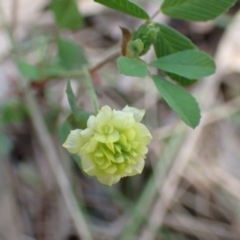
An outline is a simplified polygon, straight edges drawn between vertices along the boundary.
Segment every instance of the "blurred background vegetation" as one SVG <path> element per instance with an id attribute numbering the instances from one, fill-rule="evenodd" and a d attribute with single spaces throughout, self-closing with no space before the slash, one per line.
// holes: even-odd
<path id="1" fill-rule="evenodd" d="M 240 75 L 240 1 L 227 13 L 213 21 L 197 23 L 174 20 L 160 14 L 155 20 L 173 27 L 188 37 L 201 49 L 207 52 L 215 58 L 218 69 L 216 74 L 200 81 L 195 85 L 188 88 L 199 102 L 202 110 L 202 118 L 199 127 L 193 130 L 184 125 L 160 97 L 151 81 L 119 75 L 116 65 L 116 60 L 121 44 L 121 32 L 119 26 L 134 30 L 143 22 L 104 7 L 89 0 L 76 1 L 79 11 L 72 9 L 71 0 L 36 0 L 0 0 L 0 7 L 0 142 L 0 240 L 111 240 L 118 239 L 132 240 L 136 239 L 145 240 L 240 240 Z M 112 187 L 103 186 L 96 179 L 86 176 L 78 166 L 78 159 L 72 159 L 60 145 L 70 127 L 64 123 L 71 113 L 66 94 L 67 79 L 71 81 L 78 108 L 82 112 L 80 124 L 84 125 L 86 117 L 93 110 L 81 68 L 85 64 L 89 64 L 94 86 L 101 106 L 108 104 L 117 110 L 129 105 L 146 109 L 145 123 L 151 131 L 153 138 L 143 173 L 139 176 L 124 179 Z M 159 0 L 135 0 L 152 14 L 159 5 Z M 150 51 L 144 58 L 152 59 L 154 51 Z M 60 7 L 59 2 L 68 2 L 65 8 Z"/>

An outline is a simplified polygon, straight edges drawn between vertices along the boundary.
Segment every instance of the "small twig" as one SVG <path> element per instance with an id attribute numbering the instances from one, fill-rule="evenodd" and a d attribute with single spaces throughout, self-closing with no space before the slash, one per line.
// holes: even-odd
<path id="1" fill-rule="evenodd" d="M 214 222 L 206 219 L 189 217 L 184 214 L 179 214 L 174 216 L 173 214 L 168 214 L 164 220 L 164 224 L 172 228 L 188 233 L 192 234 L 193 231 L 200 235 L 204 235 L 204 239 L 212 239 L 212 235 L 225 238 L 228 239 L 239 239 L 238 233 L 234 233 L 233 229 L 230 225 L 219 222 Z"/>
<path id="2" fill-rule="evenodd" d="M 103 60 L 99 63 L 97 64 L 93 67 L 89 69 L 89 72 L 92 74 L 96 71 L 104 66 L 104 65 L 118 57 L 120 55 L 120 51 L 118 51 L 114 53 L 109 56 L 108 56 Z"/>
<path id="3" fill-rule="evenodd" d="M 53 75 L 55 76 L 45 77 L 44 79 L 41 83 L 46 83 L 53 80 L 58 79 L 75 78 L 80 78 L 86 75 L 86 72 L 82 70 L 75 70 L 73 71 L 69 71 L 63 72 L 59 74 Z M 94 66 L 88 69 L 89 74 L 92 75 L 98 70 L 104 66 L 106 64 L 114 59 L 120 55 L 120 51 L 118 51 L 108 56 L 104 59 Z"/>
<path id="4" fill-rule="evenodd" d="M 159 8 L 151 17 L 151 20 L 153 20 L 160 12 Z"/>
<path id="5" fill-rule="evenodd" d="M 75 78 L 80 78 L 84 76 L 84 72 L 81 70 L 76 70 L 72 71 L 68 71 L 61 73 L 58 75 L 53 76 L 49 77 L 46 79 L 45 80 L 47 81 L 55 79 L 60 79 Z"/>
<path id="6" fill-rule="evenodd" d="M 210 169 L 202 165 L 201 167 L 199 164 L 198 168 L 198 172 L 200 169 L 204 175 L 204 179 L 205 178 L 217 185 L 218 185 L 227 192 L 236 198 L 236 199 L 240 200 L 240 183 L 239 179 L 238 179 L 219 167 L 217 167 L 214 169 Z"/>

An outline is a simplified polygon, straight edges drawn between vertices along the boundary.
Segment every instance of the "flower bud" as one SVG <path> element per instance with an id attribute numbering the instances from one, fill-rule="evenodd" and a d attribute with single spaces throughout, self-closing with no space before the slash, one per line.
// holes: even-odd
<path id="1" fill-rule="evenodd" d="M 71 153 L 79 155 L 81 159 L 82 167 L 84 172 L 91 176 L 96 176 L 101 183 L 110 186 L 118 182 L 122 177 L 133 176 L 142 172 L 145 162 L 144 160 L 148 150 L 147 146 L 150 142 L 152 137 L 146 126 L 140 123 L 146 111 L 127 106 L 121 111 L 113 110 L 108 106 L 102 107 L 97 116 L 90 116 L 87 123 L 87 128 L 83 130 L 79 129 L 71 131 L 63 146 Z"/>
<path id="2" fill-rule="evenodd" d="M 127 52 L 127 57 L 132 58 L 134 58 L 139 57 L 142 52 L 143 52 L 144 46 L 143 42 L 139 39 L 135 39 L 137 40 L 131 41 L 128 43 Z"/>
<path id="3" fill-rule="evenodd" d="M 160 30 L 160 28 L 154 23 L 148 23 L 140 26 L 133 34 L 133 38 L 132 40 L 140 39 L 142 42 L 144 46 L 144 47 L 140 55 L 139 56 L 143 55 L 148 52 L 148 51 L 153 43 L 157 35 Z"/>

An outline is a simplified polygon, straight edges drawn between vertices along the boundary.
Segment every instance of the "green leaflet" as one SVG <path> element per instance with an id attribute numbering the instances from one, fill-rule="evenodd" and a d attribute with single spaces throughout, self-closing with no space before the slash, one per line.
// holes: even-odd
<path id="1" fill-rule="evenodd" d="M 22 75 L 28 79 L 32 81 L 39 81 L 41 78 L 39 71 L 35 66 L 25 61 L 19 61 L 18 63 L 18 67 Z"/>
<path id="2" fill-rule="evenodd" d="M 82 26 L 83 22 L 82 16 L 81 16 L 76 3 L 76 0 L 53 0 L 51 6 L 53 12 L 55 17 L 56 22 L 59 27 L 59 28 L 72 29 L 72 30 L 80 28 Z"/>
<path id="3" fill-rule="evenodd" d="M 159 27 L 160 30 L 157 35 L 154 42 L 154 47 L 156 55 L 158 58 L 172 54 L 176 52 L 183 51 L 189 49 L 197 49 L 197 47 L 191 42 L 192 41 L 174 29 L 168 26 L 156 23 L 154 24 Z M 165 71 L 166 74 L 172 79 L 180 84 L 184 86 L 193 84 L 196 80 L 185 78 L 176 74 L 170 73 Z"/>
<path id="4" fill-rule="evenodd" d="M 127 0 L 94 0 L 94 1 L 104 5 L 115 10 L 122 12 L 135 17 L 143 19 L 149 19 L 149 16 L 142 8 L 135 4 Z"/>
<path id="5" fill-rule="evenodd" d="M 118 66 L 119 69 L 121 74 L 129 76 L 144 77 L 148 75 L 148 70 L 147 65 L 143 62 L 139 60 L 127 58 L 128 57 L 120 57 L 117 62 Z"/>
<path id="6" fill-rule="evenodd" d="M 205 21 L 210 20 L 215 18 L 227 10 L 236 3 L 236 0 L 165 0 L 162 5 L 161 7 L 161 11 L 165 14 L 171 17 L 176 18 L 193 21 Z"/>
<path id="7" fill-rule="evenodd" d="M 155 51 L 157 58 L 159 58 L 176 52 L 183 51 L 189 49 L 194 49 L 198 48 L 191 42 L 191 40 L 186 37 L 185 36 L 174 29 L 168 26 L 156 23 L 156 24 L 160 29 L 160 30 L 157 35 L 154 44 Z"/>
<path id="8" fill-rule="evenodd" d="M 152 76 L 152 79 L 161 95 L 163 98 L 168 104 L 179 116 L 187 125 L 193 128 L 195 128 L 199 123 L 201 117 L 200 112 L 199 106 L 194 97 L 189 94 L 185 89 L 181 87 L 171 83 L 163 78 L 159 76 Z"/>
<path id="9" fill-rule="evenodd" d="M 83 65 L 87 64 L 87 61 L 82 48 L 75 43 L 71 41 L 61 38 L 60 37 L 57 41 L 58 52 L 58 56 L 60 60 L 61 65 L 66 69 L 69 70 L 79 70 Z"/>
<path id="10" fill-rule="evenodd" d="M 214 60 L 208 55 L 205 53 L 201 51 L 193 49 L 194 50 L 188 50 L 175 53 L 158 59 L 150 63 L 150 66 L 152 66 L 160 69 L 164 71 L 176 74 L 180 76 L 185 77 L 189 79 L 198 79 L 212 74 L 215 72 L 216 68 Z"/>

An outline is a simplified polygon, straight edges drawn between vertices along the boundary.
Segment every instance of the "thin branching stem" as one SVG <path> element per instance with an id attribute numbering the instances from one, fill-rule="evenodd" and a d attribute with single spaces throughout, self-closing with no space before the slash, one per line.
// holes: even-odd
<path id="1" fill-rule="evenodd" d="M 110 62 L 116 58 L 120 55 L 120 51 L 117 51 L 108 56 L 100 62 L 93 67 L 89 69 L 89 72 L 92 74 L 93 73 L 104 66 L 106 64 Z"/>
<path id="2" fill-rule="evenodd" d="M 88 69 L 89 74 L 91 74 L 91 75 L 98 70 L 108 63 L 110 62 L 120 55 L 120 51 L 117 51 L 113 53 L 105 58 L 94 66 Z M 45 80 L 49 80 L 59 78 L 67 78 L 65 77 L 72 78 L 78 78 L 82 77 L 86 75 L 86 72 L 82 70 L 75 70 L 77 71 L 72 71 L 64 72 L 60 74 L 55 76 L 49 77 L 50 78 Z"/>
<path id="3" fill-rule="evenodd" d="M 151 20 L 153 20 L 160 12 L 159 8 L 151 17 Z"/>

